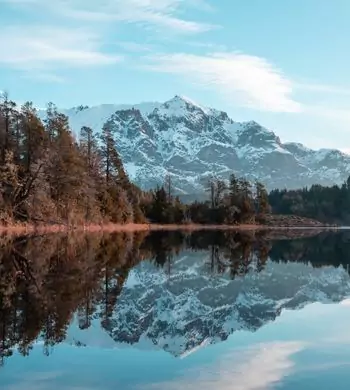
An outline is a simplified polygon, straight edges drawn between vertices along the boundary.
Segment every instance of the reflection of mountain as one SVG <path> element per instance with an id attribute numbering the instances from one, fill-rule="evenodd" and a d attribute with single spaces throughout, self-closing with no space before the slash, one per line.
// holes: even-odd
<path id="1" fill-rule="evenodd" d="M 135 267 L 130 273 L 118 300 L 117 308 L 108 327 L 108 332 L 116 342 L 133 344 L 141 348 L 161 348 L 176 356 L 181 356 L 205 344 L 209 344 L 224 340 L 233 332 L 239 330 L 253 331 L 277 317 L 283 308 L 298 309 L 311 302 L 327 302 L 340 301 L 350 293 L 350 283 L 349 274 L 342 268 L 327 267 L 317 269 L 309 265 L 293 263 L 281 264 L 268 262 L 264 270 L 255 274 L 253 263 L 249 273 L 243 278 L 232 279 L 229 272 L 214 276 L 208 271 L 207 262 L 209 256 L 205 253 L 184 251 L 172 263 L 170 276 L 165 269 L 160 270 L 149 262 L 144 262 Z"/>
<path id="2" fill-rule="evenodd" d="M 0 359 L 0 363 L 16 349 L 23 355 L 29 354 L 34 343 L 41 339 L 45 354 L 49 353 L 53 346 L 64 341 L 76 346 L 127 347 L 162 349 L 176 356 L 183 356 L 206 344 L 224 340 L 233 332 L 239 330 L 254 331 L 278 316 L 283 308 L 298 309 L 310 302 L 336 302 L 350 294 L 350 281 L 348 272 L 342 267 L 350 263 L 350 242 L 347 234 L 323 234 L 313 238 L 289 241 L 269 241 L 266 235 L 217 231 L 190 233 L 153 232 L 146 237 L 142 234 L 88 235 L 59 235 L 24 238 L 0 238 Z"/>

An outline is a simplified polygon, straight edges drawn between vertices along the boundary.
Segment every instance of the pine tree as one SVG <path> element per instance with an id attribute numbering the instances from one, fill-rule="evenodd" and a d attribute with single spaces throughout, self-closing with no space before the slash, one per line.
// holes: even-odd
<path id="1" fill-rule="evenodd" d="M 239 192 L 240 204 L 239 208 L 240 210 L 240 219 L 242 223 L 254 222 L 253 221 L 254 211 L 252 195 L 252 188 L 251 184 L 248 180 L 244 178 L 240 178 L 239 181 L 239 186 L 240 194 Z"/>
<path id="2" fill-rule="evenodd" d="M 168 214 L 169 204 L 167 200 L 167 194 L 163 186 L 159 188 L 159 187 L 154 191 L 153 198 L 152 207 L 150 213 L 151 218 L 152 222 L 161 223 L 167 223 L 168 221 Z"/>
<path id="3" fill-rule="evenodd" d="M 215 183 L 215 207 L 220 207 L 225 193 L 227 189 L 227 185 L 226 185 L 225 181 L 217 179 Z"/>
<path id="4" fill-rule="evenodd" d="M 49 143 L 51 144 L 53 142 L 56 135 L 57 129 L 59 125 L 57 122 L 59 115 L 57 108 L 51 101 L 47 106 L 46 113 L 46 117 L 44 121 L 45 128 L 48 134 Z"/>
<path id="5" fill-rule="evenodd" d="M 231 174 L 229 182 L 229 195 L 230 205 L 238 207 L 239 205 L 240 194 L 241 192 L 239 184 L 239 179 L 233 174 Z"/>
<path id="6" fill-rule="evenodd" d="M 172 186 L 172 182 L 170 174 L 166 175 L 164 183 L 164 186 L 167 193 L 168 201 L 169 203 L 172 202 L 172 191 L 173 193 Z"/>
<path id="7" fill-rule="evenodd" d="M 180 197 L 175 197 L 174 204 L 173 202 L 172 209 L 172 217 L 173 221 L 172 222 L 176 224 L 180 224 L 184 222 L 185 222 L 186 210 L 186 208 L 182 203 L 179 198 Z"/>
<path id="8" fill-rule="evenodd" d="M 48 150 L 48 139 L 46 131 L 41 121 L 38 117 L 36 110 L 31 102 L 27 102 L 21 107 L 20 120 L 21 134 L 17 134 L 16 138 L 19 151 L 20 160 L 24 167 L 25 171 L 30 172 L 32 164 L 44 159 L 46 157 Z"/>
<path id="9" fill-rule="evenodd" d="M 105 183 L 107 188 L 109 187 L 111 183 L 113 178 L 115 178 L 115 173 L 113 170 L 112 161 L 112 157 L 115 144 L 112 133 L 112 125 L 113 125 L 111 121 L 107 121 L 104 125 L 102 129 L 102 133 L 100 137 L 101 143 L 102 143 L 101 148 L 101 158 L 103 165 L 105 179 Z"/>
<path id="10" fill-rule="evenodd" d="M 0 101 L 0 140 L 1 156 L 1 160 L 3 163 L 5 162 L 6 152 L 9 151 L 12 145 L 12 126 L 14 122 L 14 119 L 16 115 L 16 103 L 10 100 L 7 92 L 2 94 Z"/>
<path id="11" fill-rule="evenodd" d="M 51 163 L 48 168 L 47 172 L 51 190 L 51 196 L 56 204 L 58 212 L 68 223 L 70 223 L 74 212 L 85 207 L 81 204 L 85 193 L 84 181 L 80 180 L 84 177 L 86 171 L 84 166 L 84 162 L 80 153 L 78 147 L 71 134 L 68 123 L 68 119 L 64 114 L 57 113 L 50 113 L 49 127 L 48 131 L 51 135 L 50 157 Z"/>
<path id="12" fill-rule="evenodd" d="M 210 195 L 210 199 L 211 207 L 212 209 L 217 208 L 219 207 L 224 195 L 227 188 L 226 184 L 224 181 L 217 178 L 213 176 L 211 176 L 208 181 L 207 185 L 206 190 Z"/>
<path id="13" fill-rule="evenodd" d="M 265 187 L 261 182 L 257 181 L 256 182 L 256 197 L 257 213 L 260 214 L 266 214 L 270 212 L 270 207 L 268 199 L 268 195 L 267 191 Z"/>
<path id="14" fill-rule="evenodd" d="M 108 120 L 103 127 L 101 137 L 101 159 L 104 172 L 104 184 L 101 195 L 102 203 L 102 208 L 104 216 L 113 214 L 112 222 L 118 222 L 128 220 L 130 215 L 136 215 L 139 220 L 141 217 L 141 212 L 139 204 L 139 199 L 138 195 L 131 184 L 123 166 L 122 161 L 116 148 L 116 143 L 113 136 L 113 120 Z M 117 215 L 115 210 L 122 210 L 121 203 L 126 210 L 132 209 L 132 212 L 125 212 L 129 216 L 126 218 L 122 212 L 121 215 Z"/>
<path id="15" fill-rule="evenodd" d="M 83 125 L 80 132 L 79 145 L 80 150 L 82 154 L 86 165 L 88 169 L 89 174 L 94 174 L 98 173 L 99 164 L 98 141 L 96 136 L 91 128 Z"/>
<path id="16" fill-rule="evenodd" d="M 85 219 L 87 221 L 91 221 L 96 216 L 98 207 L 97 202 L 98 195 L 101 184 L 101 162 L 97 138 L 90 127 L 83 126 L 80 131 L 79 148 L 84 163 L 85 171 L 85 175 L 81 178 L 84 182 L 84 186 L 86 189 L 84 199 L 85 197 L 86 208 Z"/>

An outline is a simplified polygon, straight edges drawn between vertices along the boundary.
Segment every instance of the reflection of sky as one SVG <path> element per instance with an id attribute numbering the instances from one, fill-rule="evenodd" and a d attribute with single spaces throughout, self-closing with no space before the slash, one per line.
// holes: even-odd
<path id="1" fill-rule="evenodd" d="M 349 389 L 350 377 L 349 329 L 350 323 L 349 300 L 346 304 L 336 305 L 313 304 L 299 311 L 286 311 L 274 322 L 270 323 L 254 333 L 242 331 L 234 333 L 227 341 L 201 349 L 184 359 L 177 359 L 162 351 L 140 351 L 135 348 L 111 349 L 94 347 L 78 348 L 63 344 L 56 347 L 50 357 L 43 356 L 42 346 L 36 346 L 28 358 L 24 358 L 16 355 L 6 361 L 5 367 L 0 370 L 0 381 L 1 389 L 8 390 L 62 390 L 100 390 L 104 389 L 167 390 L 183 389 L 188 390 L 254 390 L 275 389 L 277 384 L 278 389 L 289 390 Z"/>

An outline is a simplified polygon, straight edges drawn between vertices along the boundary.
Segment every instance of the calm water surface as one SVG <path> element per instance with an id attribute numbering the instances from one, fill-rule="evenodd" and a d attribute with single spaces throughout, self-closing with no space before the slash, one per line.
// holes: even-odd
<path id="1" fill-rule="evenodd" d="M 0 238 L 0 353 L 1 357 L 0 378 L 1 389 L 12 390 L 50 389 L 54 390 L 151 389 L 249 390 L 272 389 L 293 390 L 350 389 L 350 232 L 325 233 L 288 241 L 264 235 L 253 238 L 250 233 L 201 232 L 191 234 L 161 232 L 153 234 L 69 236 L 57 235 L 17 239 Z"/>

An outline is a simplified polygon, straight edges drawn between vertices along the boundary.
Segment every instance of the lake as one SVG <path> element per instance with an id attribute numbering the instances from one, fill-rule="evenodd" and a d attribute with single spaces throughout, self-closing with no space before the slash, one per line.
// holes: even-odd
<path id="1" fill-rule="evenodd" d="M 271 389 L 292 390 L 349 389 L 350 379 L 350 232 L 299 232 L 300 238 L 288 239 L 277 233 L 208 231 L 188 233 L 163 231 L 149 233 L 44 235 L 33 237 L 0 237 L 0 388 L 6 390 L 100 390 L 104 389 L 167 390 L 179 389 L 222 390 L 260 390 Z"/>

